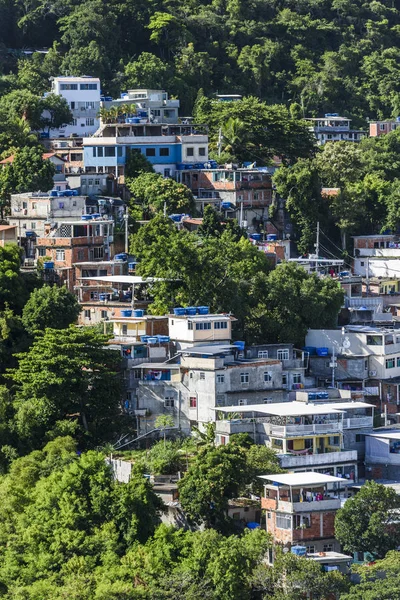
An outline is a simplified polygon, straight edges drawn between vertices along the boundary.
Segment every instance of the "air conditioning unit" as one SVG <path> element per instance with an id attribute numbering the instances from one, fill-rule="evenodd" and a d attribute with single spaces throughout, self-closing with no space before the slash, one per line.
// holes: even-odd
<path id="1" fill-rule="evenodd" d="M 377 371 L 375 370 L 370 370 L 368 373 L 369 377 L 376 377 L 377 373 Z"/>

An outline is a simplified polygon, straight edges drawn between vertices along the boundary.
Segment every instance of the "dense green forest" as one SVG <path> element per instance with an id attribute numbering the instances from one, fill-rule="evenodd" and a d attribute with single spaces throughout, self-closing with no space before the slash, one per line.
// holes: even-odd
<path id="1" fill-rule="evenodd" d="M 300 103 L 306 115 L 335 110 L 359 119 L 390 116 L 400 113 L 400 83 L 398 76 L 400 29 L 400 12 L 397 3 L 392 0 L 373 1 L 357 0 L 229 0 L 196 1 L 128 0 L 70 0 L 46 2 L 42 0 L 0 0 L 0 51 L 1 91 L 5 92 L 16 86 L 36 91 L 48 89 L 48 77 L 62 73 L 98 75 L 103 80 L 103 92 L 115 94 L 129 86 L 163 87 L 181 98 L 184 112 L 190 112 L 199 87 L 206 92 L 234 92 L 257 96 L 271 103 Z M 50 53 L 24 60 L 23 49 L 53 48 Z"/>

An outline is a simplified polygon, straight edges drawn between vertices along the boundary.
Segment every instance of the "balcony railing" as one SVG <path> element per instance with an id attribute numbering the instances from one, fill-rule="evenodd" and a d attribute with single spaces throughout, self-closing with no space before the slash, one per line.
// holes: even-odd
<path id="1" fill-rule="evenodd" d="M 364 417 L 356 417 L 344 419 L 344 423 L 343 424 L 345 429 L 349 429 L 365 427 L 373 427 L 373 417 L 371 416 L 366 416 Z"/>
<path id="2" fill-rule="evenodd" d="M 264 423 L 265 432 L 269 435 L 282 437 L 293 436 L 299 436 L 316 434 L 331 433 L 335 434 L 342 432 L 342 423 L 336 420 L 335 422 L 318 424 L 304 425 L 275 425 L 268 423 Z"/>
<path id="3" fill-rule="evenodd" d="M 280 464 L 282 468 L 287 469 L 299 467 L 309 467 L 347 463 L 352 462 L 356 463 L 357 461 L 358 455 L 356 450 L 344 450 L 346 451 L 331 452 L 316 454 L 297 455 L 285 454 L 280 454 L 279 457 Z"/>

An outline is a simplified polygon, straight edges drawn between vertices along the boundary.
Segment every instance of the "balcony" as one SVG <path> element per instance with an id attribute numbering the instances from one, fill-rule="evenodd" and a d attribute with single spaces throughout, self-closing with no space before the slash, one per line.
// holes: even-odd
<path id="1" fill-rule="evenodd" d="M 249 422 L 249 420 L 245 420 L 241 421 L 240 420 L 236 421 L 216 421 L 216 434 L 230 435 L 238 433 L 253 433 L 255 428 L 257 424 L 254 422 Z"/>
<path id="2" fill-rule="evenodd" d="M 335 434 L 342 432 L 342 423 L 337 421 L 319 424 L 303 425 L 276 425 L 269 423 L 263 423 L 265 434 L 278 437 L 287 437 L 311 435 L 328 434 L 330 433 Z"/>
<path id="3" fill-rule="evenodd" d="M 326 511 L 337 510 L 342 507 L 340 498 L 329 497 L 323 500 L 316 501 L 294 502 L 285 501 L 276 499 L 266 498 L 261 498 L 261 509 L 274 510 L 285 513 L 307 513 L 319 511 Z M 307 532 L 307 529 L 303 530 Z"/>
<path id="4" fill-rule="evenodd" d="M 351 462 L 357 463 L 357 450 L 351 450 L 349 451 L 329 452 L 322 454 L 311 454 L 299 455 L 285 454 L 279 455 L 280 466 L 285 469 L 300 468 L 330 465 L 328 466 Z"/>
<path id="5" fill-rule="evenodd" d="M 282 365 L 283 369 L 305 369 L 305 361 L 304 361 L 300 358 L 294 358 L 292 359 L 283 359 L 282 361 Z"/>
<path id="6" fill-rule="evenodd" d="M 373 417 L 371 416 L 366 416 L 362 417 L 344 418 L 343 425 L 344 429 L 355 429 L 365 427 L 373 427 Z"/>

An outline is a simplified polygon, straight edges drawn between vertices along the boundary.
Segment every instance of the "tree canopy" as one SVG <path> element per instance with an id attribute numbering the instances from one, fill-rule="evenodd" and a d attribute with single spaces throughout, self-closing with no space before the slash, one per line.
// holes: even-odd
<path id="1" fill-rule="evenodd" d="M 394 489 L 372 481 L 366 483 L 354 497 L 347 500 L 344 506 L 338 511 L 335 521 L 335 536 L 343 546 L 344 550 L 348 552 L 367 552 L 377 558 L 383 558 L 389 550 L 397 549 L 400 526 L 398 522 L 397 513 L 400 506 L 400 499 Z"/>
<path id="2" fill-rule="evenodd" d="M 38 330 L 43 330 L 47 328 L 58 329 L 63 329 L 74 323 L 77 319 L 80 311 L 80 307 L 76 297 L 68 291 L 66 287 L 61 287 L 45 285 L 33 291 L 24 307 L 22 315 L 22 321 L 25 327 L 29 332 L 33 333 Z"/>

